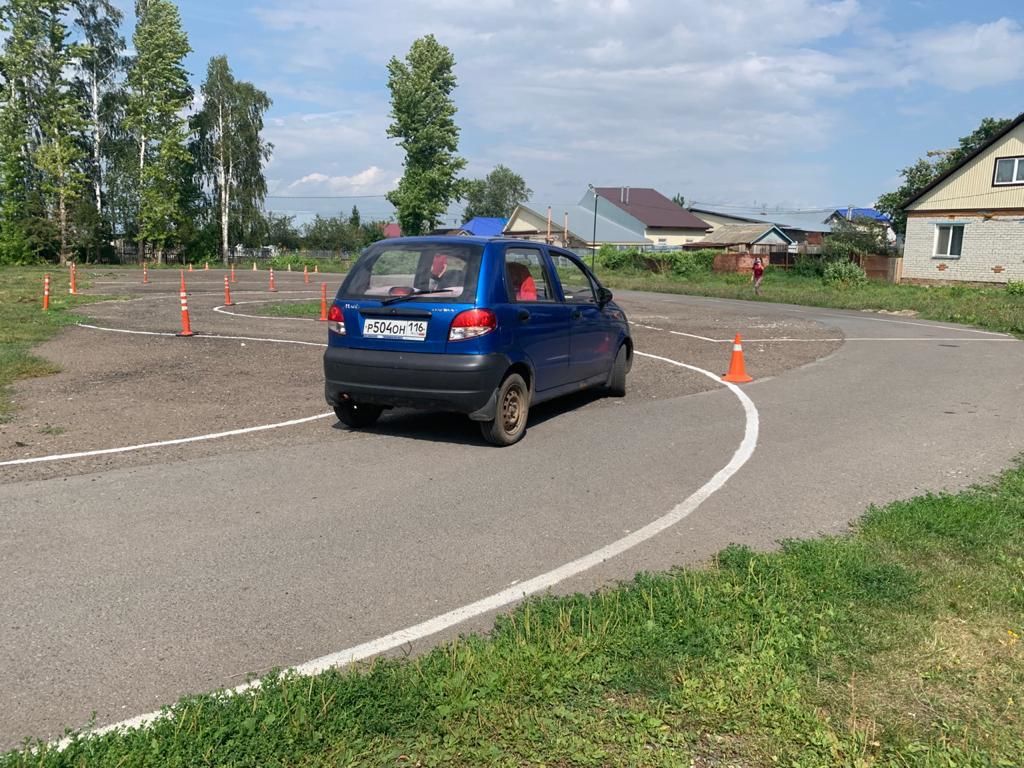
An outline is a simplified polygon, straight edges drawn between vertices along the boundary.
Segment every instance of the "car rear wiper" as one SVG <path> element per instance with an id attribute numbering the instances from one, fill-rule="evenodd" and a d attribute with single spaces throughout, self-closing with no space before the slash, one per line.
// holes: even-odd
<path id="1" fill-rule="evenodd" d="M 441 293 L 447 293 L 456 290 L 455 288 L 446 288 L 442 289 L 418 289 L 406 294 L 398 295 L 391 297 L 382 301 L 382 305 L 385 306 L 395 303 L 417 296 Z"/>

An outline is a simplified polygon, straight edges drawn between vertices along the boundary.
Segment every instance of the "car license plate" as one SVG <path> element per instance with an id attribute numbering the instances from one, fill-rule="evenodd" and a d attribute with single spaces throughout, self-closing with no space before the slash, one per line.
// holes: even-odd
<path id="1" fill-rule="evenodd" d="M 413 341 L 425 341 L 427 333 L 427 320 L 412 320 L 365 318 L 363 326 L 363 336 L 374 338 L 389 338 Z"/>

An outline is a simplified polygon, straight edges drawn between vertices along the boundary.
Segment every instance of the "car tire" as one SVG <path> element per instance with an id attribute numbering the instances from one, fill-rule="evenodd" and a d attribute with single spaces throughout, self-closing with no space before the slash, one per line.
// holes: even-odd
<path id="1" fill-rule="evenodd" d="M 530 390 L 523 378 L 518 374 L 510 374 L 502 383 L 497 392 L 495 420 L 481 423 L 481 431 L 485 440 L 492 445 L 504 447 L 518 442 L 524 436 L 529 412 Z"/>
<path id="2" fill-rule="evenodd" d="M 348 427 L 354 429 L 359 429 L 371 426 L 377 421 L 384 409 L 379 406 L 350 402 L 345 402 L 334 407 L 334 411 L 339 421 Z"/>
<path id="3" fill-rule="evenodd" d="M 607 393 L 614 397 L 624 397 L 626 394 L 626 381 L 629 368 L 629 352 L 626 344 L 622 344 L 619 348 L 611 369 L 606 386 Z"/>

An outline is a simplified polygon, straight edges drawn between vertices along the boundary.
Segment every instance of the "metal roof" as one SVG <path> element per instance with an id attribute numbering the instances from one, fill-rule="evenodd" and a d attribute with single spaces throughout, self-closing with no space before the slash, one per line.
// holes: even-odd
<path id="1" fill-rule="evenodd" d="M 474 217 L 462 225 L 461 229 L 474 235 L 492 237 L 500 236 L 508 219 L 495 217 Z"/>
<path id="2" fill-rule="evenodd" d="M 552 209 L 552 232 L 562 232 L 564 215 L 568 214 L 569 222 L 568 226 L 569 232 L 579 240 L 589 243 L 593 242 L 595 221 L 594 207 L 584 207 L 577 204 Z M 600 210 L 603 206 L 599 206 L 599 211 L 596 217 L 596 243 L 632 243 L 648 245 L 652 242 L 645 237 L 642 232 L 638 232 L 606 217 Z M 520 205 L 517 209 L 530 213 L 540 221 L 546 221 L 546 213 L 542 214 L 524 205 Z M 509 233 L 508 237 L 515 237 L 515 233 Z M 510 221 L 516 217 L 514 212 Z"/>
<path id="3" fill-rule="evenodd" d="M 833 227 L 824 221 L 835 209 L 822 209 L 790 212 L 774 211 L 762 208 L 724 207 L 720 209 L 713 206 L 701 205 L 692 205 L 689 210 L 697 214 L 703 213 L 736 219 L 741 222 L 755 222 L 775 225 L 783 229 L 793 229 L 808 232 L 830 233 Z"/>
<path id="4" fill-rule="evenodd" d="M 596 192 L 603 198 L 631 215 L 647 227 L 682 228 L 707 230 L 708 224 L 653 188 L 631 187 L 596 187 Z"/>
<path id="5" fill-rule="evenodd" d="M 773 231 L 789 242 L 794 242 L 777 226 L 770 223 L 745 223 L 724 225 L 693 245 L 709 245 L 713 246 L 744 245 L 754 244 Z"/>

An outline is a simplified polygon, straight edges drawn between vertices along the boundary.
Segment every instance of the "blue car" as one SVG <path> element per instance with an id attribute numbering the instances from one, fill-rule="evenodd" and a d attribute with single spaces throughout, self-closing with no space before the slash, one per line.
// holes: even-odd
<path id="1" fill-rule="evenodd" d="M 623 396 L 633 356 L 633 344 L 626 316 L 586 266 L 572 252 L 530 241 L 447 236 L 385 239 L 366 248 L 343 282 L 328 313 L 328 347 L 324 355 L 325 395 L 340 421 L 351 428 L 370 427 L 386 408 L 403 407 L 461 413 L 480 423 L 484 439 L 498 446 L 512 445 L 524 435 L 531 405 L 589 387 L 604 387 L 613 396 Z"/>

